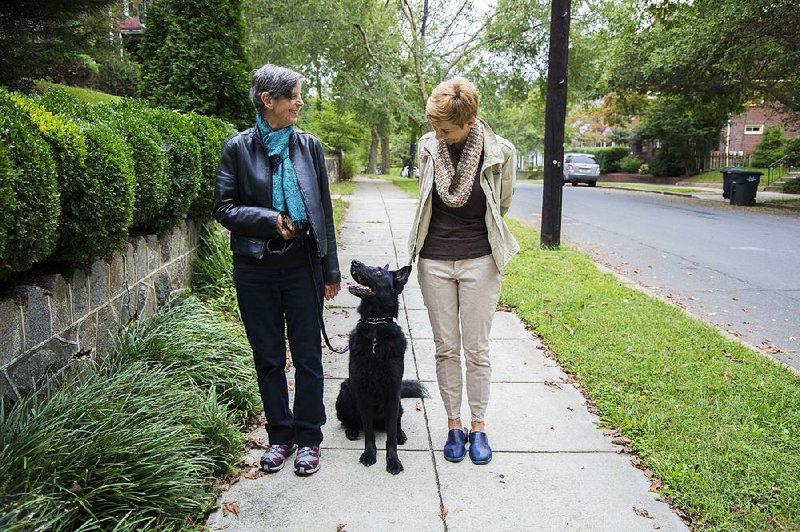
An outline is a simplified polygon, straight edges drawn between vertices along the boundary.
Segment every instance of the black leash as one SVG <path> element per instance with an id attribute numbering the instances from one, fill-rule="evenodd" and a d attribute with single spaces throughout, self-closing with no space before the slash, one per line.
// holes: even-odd
<path id="1" fill-rule="evenodd" d="M 312 248 L 309 244 L 309 242 L 305 242 L 307 250 L 307 254 L 313 286 L 313 290 L 318 306 L 319 311 L 318 316 L 318 320 L 320 327 L 326 346 L 332 351 L 338 354 L 343 354 L 349 351 L 349 344 L 347 347 L 338 349 L 332 346 L 326 330 L 323 316 L 324 308 L 324 303 L 320 296 L 316 280 L 316 275 L 312 255 Z M 324 277 L 320 281 L 324 292 Z M 313 234 L 309 233 L 309 238 L 314 238 Z"/>

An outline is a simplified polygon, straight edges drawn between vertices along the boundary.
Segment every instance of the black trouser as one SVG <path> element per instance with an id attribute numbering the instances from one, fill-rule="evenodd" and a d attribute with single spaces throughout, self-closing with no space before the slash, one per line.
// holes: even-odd
<path id="1" fill-rule="evenodd" d="M 323 439 L 321 427 L 326 421 L 323 399 L 323 377 L 318 303 L 323 295 L 321 268 L 318 260 L 314 260 L 315 273 L 312 278 L 309 265 L 282 269 L 234 267 L 234 279 L 242 318 L 253 353 L 258 379 L 259 389 L 267 421 L 267 430 L 270 444 L 296 443 L 300 446 L 317 446 Z M 286 344 L 284 332 L 284 320 L 295 369 L 295 387 L 294 414 L 289 407 L 287 382 L 285 373 L 286 355 Z M 318 296 L 313 293 L 316 287 Z"/>

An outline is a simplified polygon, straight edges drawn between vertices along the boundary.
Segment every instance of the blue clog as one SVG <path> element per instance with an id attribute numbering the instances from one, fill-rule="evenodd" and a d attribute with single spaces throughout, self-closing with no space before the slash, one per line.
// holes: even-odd
<path id="1" fill-rule="evenodd" d="M 451 462 L 460 462 L 466 455 L 466 442 L 468 433 L 466 428 L 460 429 L 457 428 L 449 430 L 446 443 L 443 450 L 445 459 Z"/>
<path id="2" fill-rule="evenodd" d="M 469 452 L 470 458 L 474 464 L 481 465 L 488 464 L 492 458 L 492 450 L 489 444 L 487 435 L 483 432 L 475 431 L 469 432 L 469 443 L 470 441 Z"/>

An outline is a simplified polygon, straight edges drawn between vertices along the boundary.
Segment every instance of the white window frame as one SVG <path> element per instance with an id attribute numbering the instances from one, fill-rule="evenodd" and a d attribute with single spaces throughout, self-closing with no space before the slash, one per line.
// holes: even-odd
<path id="1" fill-rule="evenodd" d="M 764 125 L 762 124 L 758 125 L 754 124 L 748 124 L 750 125 L 745 125 L 744 130 L 744 135 L 763 135 L 764 129 Z"/>

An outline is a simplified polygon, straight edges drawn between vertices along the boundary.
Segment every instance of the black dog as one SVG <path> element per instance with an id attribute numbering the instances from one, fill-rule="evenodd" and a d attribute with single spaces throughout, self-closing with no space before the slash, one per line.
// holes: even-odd
<path id="1" fill-rule="evenodd" d="M 349 336 L 349 378 L 343 382 L 336 403 L 337 417 L 344 424 L 346 437 L 351 440 L 356 440 L 362 427 L 365 435 L 365 449 L 360 458 L 362 465 L 371 466 L 376 462 L 375 428 L 387 429 L 386 451 L 387 471 L 396 475 L 404 469 L 397 454 L 397 445 L 406 443 L 407 437 L 401 427 L 402 407 L 400 403 L 401 397 L 428 397 L 423 385 L 417 381 L 403 381 L 404 359 L 407 343 L 403 330 L 394 320 L 398 315 L 398 297 L 409 278 L 411 265 L 392 272 L 386 267 L 371 267 L 355 260 L 351 264 L 352 279 L 360 285 L 349 287 L 349 292 L 362 299 L 358 309 L 360 320 Z"/>

